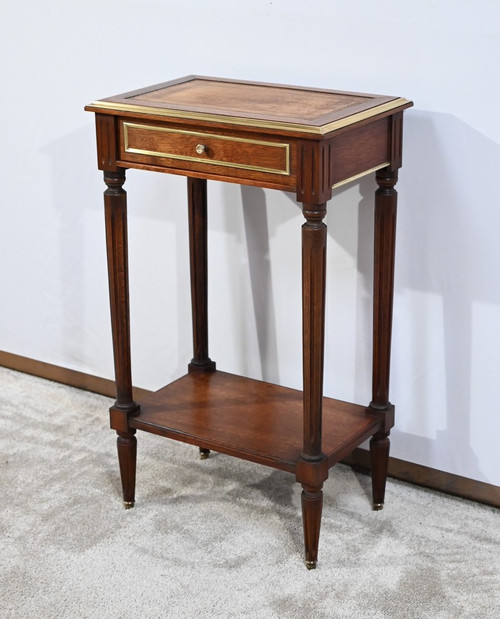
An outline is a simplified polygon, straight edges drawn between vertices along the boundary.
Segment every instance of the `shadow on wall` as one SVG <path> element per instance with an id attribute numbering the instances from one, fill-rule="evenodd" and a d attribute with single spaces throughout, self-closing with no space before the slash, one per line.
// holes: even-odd
<path id="1" fill-rule="evenodd" d="M 500 146 L 451 115 L 413 111 L 405 118 L 405 159 L 398 186 L 401 197 L 398 221 L 395 315 L 391 397 L 398 407 L 399 422 L 394 434 L 392 455 L 498 485 L 498 467 L 493 464 L 500 421 L 498 397 L 493 391 L 500 376 L 500 283 L 497 271 L 500 260 L 500 211 L 495 191 L 500 169 Z M 79 163 L 74 153 L 94 152 L 93 134 L 85 128 L 51 144 L 45 149 L 54 166 L 54 207 L 60 214 L 60 246 L 53 249 L 57 263 L 62 255 L 59 289 L 46 291 L 54 296 L 54 318 L 65 316 L 62 327 L 67 357 L 77 364 L 101 350 L 103 333 L 82 333 L 78 322 L 83 306 L 100 316 L 108 310 L 99 291 L 106 285 L 102 264 L 105 242 L 101 235 L 102 251 L 84 257 L 82 229 L 102 235 L 102 219 L 89 221 L 74 205 L 84 202 L 101 210 L 103 202 L 95 202 L 96 170 L 86 159 L 79 168 L 88 172 L 74 175 Z M 242 186 L 243 221 L 250 271 L 250 284 L 263 379 L 279 382 L 280 374 L 270 252 L 276 231 L 266 206 L 266 193 L 261 189 Z M 342 207 L 329 225 L 329 242 L 334 241 L 358 264 L 357 323 L 366 339 L 370 336 L 372 272 L 373 193 L 375 186 L 372 179 L 362 179 L 359 185 L 361 199 L 352 210 Z M 367 362 L 363 356 L 366 342 L 358 342 L 359 356 L 355 363 L 356 381 L 364 382 Z M 285 209 L 290 220 L 297 217 L 299 207 L 292 194 L 285 194 L 292 204 Z M 84 276 L 90 261 L 95 261 L 95 270 L 104 278 L 102 282 Z M 95 309 L 88 300 L 100 297 L 104 307 Z M 481 454 L 480 466 L 475 453 Z"/>
<path id="2" fill-rule="evenodd" d="M 104 255 L 104 237 L 103 226 L 95 240 L 95 246 L 102 248 L 102 255 L 98 250 L 89 254 L 85 245 L 85 237 L 92 232 L 87 208 L 81 209 L 82 203 L 96 208 L 103 203 L 97 204 L 92 190 L 103 176 L 96 174 L 95 135 L 91 129 L 84 127 L 47 144 L 40 152 L 50 158 L 52 183 L 50 205 L 56 214 L 51 221 L 51 212 L 47 213 L 47 224 L 57 226 L 57 243 L 46 247 L 47 257 L 47 272 L 50 276 L 44 291 L 49 303 L 44 319 L 51 322 L 43 327 L 50 332 L 54 347 L 66 362 L 78 367 L 92 366 L 92 357 L 88 351 L 102 349 L 102 339 L 109 335 L 109 330 L 104 334 L 93 329 L 83 330 L 81 316 L 87 312 L 109 311 L 104 304 L 98 308 L 96 301 L 102 297 L 99 293 L 99 288 L 107 283 L 105 279 L 101 281 L 97 275 L 103 271 L 98 266 Z M 87 152 L 92 152 L 92 159 L 84 158 Z M 93 278 L 84 277 L 87 272 L 95 274 Z M 99 322 L 91 318 L 88 322 L 92 325 Z M 49 361 L 59 362 L 57 358 Z M 100 219 L 98 224 L 104 226 Z"/>
<path id="3" fill-rule="evenodd" d="M 439 372 L 441 359 L 427 358 L 427 367 L 418 367 L 412 352 L 398 348 L 398 357 L 393 359 L 393 377 L 412 392 L 413 416 L 440 416 L 436 403 L 445 407 L 441 428 L 436 432 L 435 445 L 427 438 L 411 436 L 413 457 L 428 461 L 431 451 L 449 453 L 449 466 L 465 476 L 499 484 L 498 466 L 494 466 L 492 457 L 497 449 L 494 440 L 500 430 L 498 396 L 492 391 L 500 375 L 500 356 L 490 350 L 497 349 L 500 335 L 500 282 L 498 275 L 500 248 L 497 237 L 500 226 L 500 212 L 496 188 L 500 167 L 500 146 L 452 115 L 416 112 L 408 115 L 405 138 L 407 147 L 404 164 L 404 207 L 399 211 L 398 262 L 396 278 L 396 294 L 405 297 L 405 291 L 414 291 L 413 298 L 418 300 L 418 292 L 434 297 L 441 311 L 441 326 L 433 331 L 441 338 L 442 350 L 437 349 L 434 342 L 425 342 L 429 334 L 417 332 L 411 334 L 417 351 L 426 344 L 442 357 L 442 377 L 444 385 L 431 384 L 429 389 L 421 379 L 423 372 L 431 382 L 434 367 Z M 491 465 L 479 468 L 475 451 L 491 459 Z M 428 393 L 442 389 L 443 397 L 425 399 L 425 389 Z M 404 363 L 407 367 L 404 378 L 398 369 Z M 417 391 L 411 384 L 422 386 Z"/>
<path id="4" fill-rule="evenodd" d="M 113 378 L 112 347 L 106 260 L 104 207 L 103 194 L 106 188 L 102 172 L 97 169 L 95 132 L 91 124 L 46 145 L 42 152 L 50 158 L 52 179 L 50 200 L 58 230 L 56 245 L 47 248 L 54 273 L 45 293 L 51 296 L 51 324 L 46 326 L 53 334 L 54 346 L 64 363 L 79 369 L 91 368 L 91 374 Z M 165 315 L 184 316 L 189 298 L 189 290 L 182 290 L 175 295 L 171 294 L 172 282 L 187 281 L 189 274 L 186 191 L 184 178 L 128 170 L 124 186 L 128 199 L 128 232 L 130 259 L 129 266 L 132 344 L 134 382 L 145 388 L 158 388 L 182 374 L 192 353 L 188 321 L 184 331 L 169 328 Z M 151 357 L 160 360 L 156 365 L 149 362 Z M 145 267 L 152 276 L 144 278 Z M 161 337 L 157 335 L 158 325 L 162 328 Z M 61 363 L 59 358 L 50 361 Z"/>
<path id="5" fill-rule="evenodd" d="M 262 189 L 242 186 L 241 191 L 246 245 L 248 250 L 250 281 L 258 345 L 262 376 L 271 381 L 279 383 L 279 369 L 275 311 L 273 301 L 272 271 L 270 263 L 270 244 L 265 193 Z"/>
<path id="6" fill-rule="evenodd" d="M 500 483 L 492 461 L 499 431 L 498 397 L 493 392 L 500 373 L 499 339 L 500 335 L 500 285 L 497 272 L 500 261 L 500 245 L 497 239 L 500 217 L 495 187 L 500 168 L 500 146 L 451 115 L 419 112 L 407 114 L 405 132 L 405 158 L 398 188 L 401 195 L 398 223 L 395 314 L 391 393 L 400 414 L 400 425 L 394 432 L 394 456 L 495 484 Z M 263 374 L 266 366 L 278 365 L 271 273 L 269 262 L 269 233 L 264 191 L 242 187 L 245 228 L 254 308 Z M 329 228 L 329 242 L 333 240 L 356 259 L 358 272 L 357 323 L 366 338 L 371 337 L 371 313 L 374 181 L 370 178 L 360 181 L 361 200 L 349 215 L 346 209 Z M 358 343 L 357 372 L 366 373 L 365 341 Z M 353 237 L 352 229 L 356 218 L 358 227 Z M 475 454 L 481 452 L 481 467 Z"/>

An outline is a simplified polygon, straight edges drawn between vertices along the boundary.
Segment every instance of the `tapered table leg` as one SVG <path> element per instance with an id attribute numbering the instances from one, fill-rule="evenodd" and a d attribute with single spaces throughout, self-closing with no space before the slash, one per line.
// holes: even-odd
<path id="1" fill-rule="evenodd" d="M 326 212 L 326 203 L 320 204 L 303 204 L 303 213 L 306 221 L 302 228 L 302 283 L 303 317 L 303 446 L 300 471 L 304 471 L 304 476 L 297 474 L 297 478 L 302 484 L 302 507 L 306 566 L 310 569 L 316 568 L 323 501 L 322 487 L 324 478 L 319 472 L 323 470 L 324 456 L 322 452 L 322 417 L 324 342 L 326 257 L 326 225 L 322 222 Z"/>
<path id="2" fill-rule="evenodd" d="M 390 442 L 387 434 L 382 433 L 374 435 L 370 441 L 371 468 L 372 484 L 373 510 L 381 510 L 384 504 L 386 481 L 387 477 Z"/>
<path id="3" fill-rule="evenodd" d="M 125 178 L 125 169 L 119 169 L 112 172 L 104 171 L 104 180 L 108 188 L 104 193 L 109 286 L 116 388 L 117 395 L 116 400 L 110 411 L 111 427 L 117 431 L 117 446 L 125 508 L 133 507 L 135 498 L 136 446 L 135 430 L 130 428 L 128 418 L 138 412 L 139 408 L 133 400 L 131 370 L 129 302 L 128 279 L 127 221 L 126 193 L 123 189 Z"/>
<path id="4" fill-rule="evenodd" d="M 122 486 L 124 507 L 128 509 L 134 506 L 135 498 L 136 461 L 137 449 L 137 442 L 134 429 L 127 433 L 122 433 L 118 432 L 117 443 L 117 447 Z"/>
<path id="5" fill-rule="evenodd" d="M 372 436 L 370 444 L 372 474 L 373 506 L 376 511 L 383 508 L 390 446 L 389 429 L 393 425 L 394 408 L 389 400 L 390 365 L 393 303 L 396 228 L 397 194 L 395 187 L 398 177 L 397 171 L 384 168 L 376 173 L 378 187 L 375 197 L 374 262 L 374 299 L 373 322 L 373 369 L 371 410 L 385 413 L 386 419 L 385 429 Z"/>
<path id="6" fill-rule="evenodd" d="M 323 500 L 322 488 L 310 488 L 303 484 L 303 490 L 301 496 L 305 550 L 305 564 L 308 569 L 315 569 L 317 564 L 320 528 L 321 523 Z"/>

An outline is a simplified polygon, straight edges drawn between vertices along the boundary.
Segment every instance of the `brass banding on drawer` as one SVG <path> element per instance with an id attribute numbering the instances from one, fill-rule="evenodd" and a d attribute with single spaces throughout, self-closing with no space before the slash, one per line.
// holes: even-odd
<path id="1" fill-rule="evenodd" d="M 205 164 L 283 175 L 290 175 L 290 147 L 288 143 L 266 141 L 247 138 L 168 128 L 159 126 L 134 123 L 123 121 L 123 144 L 125 153 L 168 159 L 194 162 Z"/>

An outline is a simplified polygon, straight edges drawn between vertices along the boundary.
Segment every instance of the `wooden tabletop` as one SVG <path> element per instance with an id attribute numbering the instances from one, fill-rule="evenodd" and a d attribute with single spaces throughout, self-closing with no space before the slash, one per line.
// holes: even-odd
<path id="1" fill-rule="evenodd" d="M 221 122 L 271 129 L 289 130 L 312 134 L 324 134 L 371 117 L 399 108 L 403 109 L 411 104 L 405 99 L 399 97 L 316 89 L 197 76 L 188 76 L 179 79 L 96 101 L 85 108 L 90 111 L 109 113 L 134 113 Z"/>

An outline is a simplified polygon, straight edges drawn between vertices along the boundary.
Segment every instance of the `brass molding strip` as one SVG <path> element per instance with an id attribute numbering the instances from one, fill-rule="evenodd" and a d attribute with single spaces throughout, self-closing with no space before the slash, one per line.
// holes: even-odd
<path id="1" fill-rule="evenodd" d="M 359 179 L 365 176 L 384 168 L 391 164 L 390 162 L 386 162 L 362 172 L 358 174 L 353 176 L 334 184 L 331 188 L 335 189 L 349 183 Z"/>
<path id="2" fill-rule="evenodd" d="M 323 135 L 400 107 L 406 106 L 411 103 L 406 98 L 398 98 L 386 103 L 335 121 L 319 126 L 304 124 L 291 123 L 284 121 L 268 121 L 257 119 L 220 115 L 211 113 L 191 112 L 187 111 L 106 101 L 96 101 L 87 106 L 88 111 L 106 110 L 113 112 L 127 112 L 182 119 L 224 123 L 229 124 L 264 129 L 275 129 L 319 135 Z"/>
<path id="3" fill-rule="evenodd" d="M 290 145 L 287 143 L 269 142 L 244 138 L 237 138 L 229 136 L 183 130 L 165 128 L 135 123 L 123 122 L 124 136 L 124 144 L 125 152 L 136 154 L 153 156 L 177 160 L 188 161 L 212 165 L 283 175 L 290 176 Z M 180 155 L 158 151 L 153 151 L 131 147 L 129 144 L 129 136 L 128 132 L 129 128 L 135 128 L 148 131 L 187 135 L 203 138 L 213 138 L 219 140 L 260 145 L 273 147 L 285 150 L 285 169 L 266 168 L 261 166 L 228 162 L 204 158 L 185 155 Z"/>
<path id="4" fill-rule="evenodd" d="M 364 120 L 406 105 L 410 103 L 409 101 L 403 98 L 399 98 L 378 106 L 339 120 L 328 123 L 320 128 L 320 133 L 323 135 L 359 122 Z"/>

